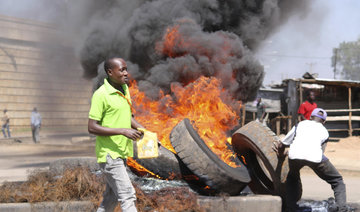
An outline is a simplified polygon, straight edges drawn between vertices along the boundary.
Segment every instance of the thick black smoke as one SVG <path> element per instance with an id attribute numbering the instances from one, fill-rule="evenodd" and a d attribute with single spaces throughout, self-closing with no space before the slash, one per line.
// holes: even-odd
<path id="1" fill-rule="evenodd" d="M 170 83 L 178 83 L 184 86 L 202 76 L 215 76 L 221 80 L 222 84 L 234 97 L 245 101 L 253 99 L 262 83 L 264 76 L 263 66 L 254 58 L 252 53 L 259 44 L 263 40 L 284 20 L 298 8 L 305 12 L 308 1 L 282 0 L 176 0 L 131 1 L 119 0 L 113 0 L 101 5 L 96 1 L 86 3 L 82 12 L 76 14 L 85 18 L 74 17 L 75 20 L 82 20 L 81 24 L 85 30 L 80 31 L 86 38 L 81 49 L 81 60 L 86 76 L 91 78 L 97 76 L 97 66 L 106 58 L 115 56 L 120 57 L 138 66 L 137 70 L 130 70 L 132 77 L 139 82 L 139 88 L 152 98 L 157 98 L 158 91 L 170 92 Z M 172 50 L 176 53 L 170 56 L 160 51 L 162 42 L 167 29 L 178 25 L 179 32 L 188 41 L 197 45 L 193 46 L 185 46 L 177 45 Z M 75 10 L 82 5 L 79 3 L 69 10 L 69 17 L 72 18 L 72 9 Z M 224 52 L 224 44 L 228 49 Z M 233 77 L 237 81 L 230 81 Z"/>

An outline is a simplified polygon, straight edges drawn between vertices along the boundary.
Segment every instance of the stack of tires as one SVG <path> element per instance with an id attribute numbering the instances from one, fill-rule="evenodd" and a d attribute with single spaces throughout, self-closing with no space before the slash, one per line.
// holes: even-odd
<path id="1" fill-rule="evenodd" d="M 272 149 L 273 143 L 279 141 L 279 138 L 267 127 L 258 122 L 253 121 L 233 133 L 232 138 L 232 147 L 237 156 L 235 163 L 240 166 L 235 168 L 230 166 L 224 162 L 216 155 L 211 150 L 200 137 L 192 125 L 189 119 L 184 119 L 174 127 L 170 135 L 170 140 L 177 154 L 175 154 L 164 148 L 160 148 L 159 157 L 152 159 L 136 159 L 137 162 L 154 173 L 165 179 L 179 179 L 186 180 L 190 186 L 201 194 L 210 195 L 214 195 L 223 193 L 230 195 L 239 195 L 247 185 L 254 194 L 263 194 L 280 195 L 284 193 L 284 184 L 288 170 L 287 160 L 284 158 L 278 158 L 276 154 Z"/>

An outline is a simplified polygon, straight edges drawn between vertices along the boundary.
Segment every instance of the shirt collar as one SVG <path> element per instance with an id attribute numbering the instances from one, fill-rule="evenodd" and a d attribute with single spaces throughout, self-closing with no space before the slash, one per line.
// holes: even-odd
<path id="1" fill-rule="evenodd" d="M 104 81 L 104 85 L 106 90 L 108 94 L 112 94 L 115 93 L 120 92 L 120 91 L 116 89 L 109 83 L 107 78 L 105 78 Z M 125 92 L 125 96 L 127 96 L 128 92 L 128 86 L 125 84 L 124 84 L 120 86 L 124 87 L 123 88 Z"/>
<path id="2" fill-rule="evenodd" d="M 315 102 L 311 103 L 310 101 L 306 100 L 309 104 L 313 105 Z"/>

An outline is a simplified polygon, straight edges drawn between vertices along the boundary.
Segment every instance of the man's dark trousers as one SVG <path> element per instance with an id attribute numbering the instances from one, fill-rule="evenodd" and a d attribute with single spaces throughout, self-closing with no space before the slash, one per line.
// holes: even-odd
<path id="1" fill-rule="evenodd" d="M 346 211 L 346 188 L 342 177 L 335 167 L 331 163 L 328 159 L 325 159 L 319 163 L 316 163 L 304 160 L 293 159 L 289 159 L 289 171 L 286 182 L 286 201 L 287 211 L 291 212 L 296 210 L 296 203 L 300 194 L 301 188 L 300 169 L 305 166 L 309 167 L 322 179 L 331 185 L 331 187 L 334 192 L 335 200 L 338 207 L 339 211 Z"/>

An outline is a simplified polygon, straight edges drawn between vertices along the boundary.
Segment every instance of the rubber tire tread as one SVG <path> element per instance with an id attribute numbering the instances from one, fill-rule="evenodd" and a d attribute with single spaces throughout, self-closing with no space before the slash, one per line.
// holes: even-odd
<path id="1" fill-rule="evenodd" d="M 233 133 L 232 140 L 232 144 L 235 151 L 239 154 L 241 154 L 247 151 L 251 150 L 263 160 L 269 166 L 264 165 L 270 174 L 272 179 L 273 184 L 273 188 L 269 189 L 268 187 L 262 187 L 262 183 L 258 182 L 259 179 L 251 178 L 256 183 L 250 183 L 249 186 L 253 191 L 255 193 L 265 193 L 276 195 L 280 194 L 284 192 L 284 185 L 289 169 L 288 165 L 288 161 L 283 157 L 280 161 L 277 155 L 272 148 L 274 142 L 279 142 L 280 140 L 271 129 L 265 126 L 262 123 L 255 121 L 250 122 Z M 249 148 L 247 145 L 250 139 L 251 144 Z M 252 166 L 251 161 L 247 166 Z"/>
<path id="2" fill-rule="evenodd" d="M 179 163 L 179 158 L 172 152 L 164 147 L 159 147 L 159 153 L 158 157 L 154 158 L 141 159 L 137 158 L 136 152 L 136 145 L 134 145 L 134 160 L 142 166 L 153 173 L 157 175 L 163 179 L 179 180 L 183 178 L 184 163 L 180 162 Z"/>
<path id="3" fill-rule="evenodd" d="M 230 176 L 228 172 L 224 170 L 221 165 L 219 166 L 219 162 L 216 162 L 207 155 L 194 139 L 187 129 L 185 122 L 189 123 L 189 119 L 185 119 L 174 127 L 170 135 L 170 140 L 176 152 L 179 157 L 188 168 L 202 181 L 217 193 L 226 193 L 230 195 L 238 195 L 246 186 L 250 179 L 245 177 L 245 182 L 239 181 L 236 177 Z M 207 152 L 216 156 L 209 148 Z M 223 163 L 223 166 L 229 166 L 218 158 L 219 161 Z M 197 142 L 203 142 L 202 140 Z"/>

